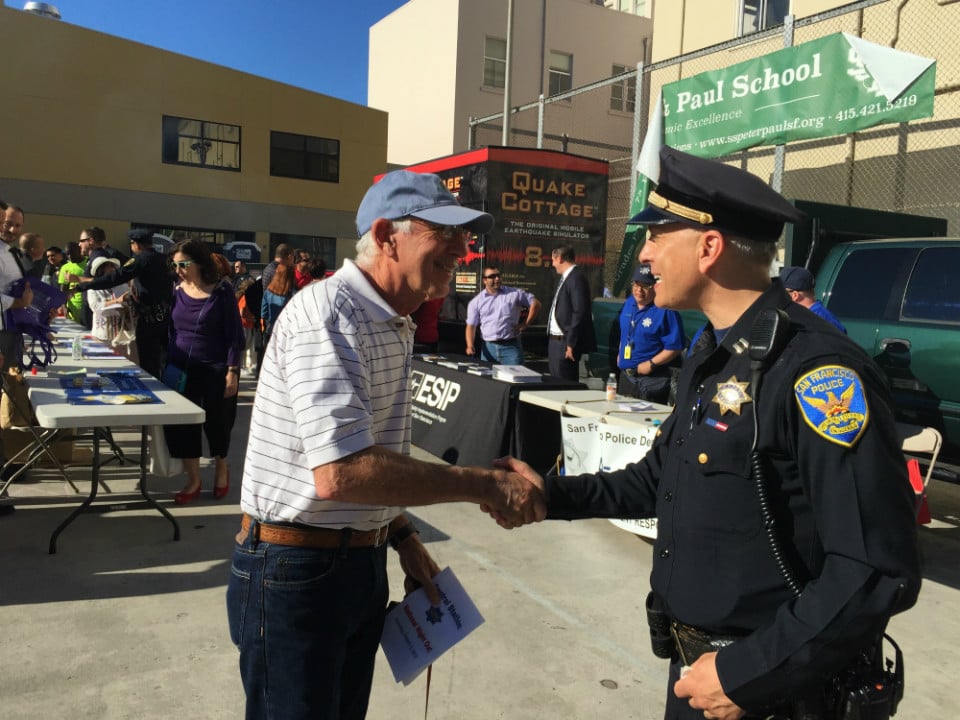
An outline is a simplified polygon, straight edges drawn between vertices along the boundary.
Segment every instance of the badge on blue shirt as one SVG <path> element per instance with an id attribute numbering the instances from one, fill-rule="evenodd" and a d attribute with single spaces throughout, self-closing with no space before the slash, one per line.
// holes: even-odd
<path id="1" fill-rule="evenodd" d="M 797 402 L 806 423 L 821 437 L 846 447 L 852 447 L 859 439 L 867 425 L 869 413 L 862 380 L 854 370 L 838 365 L 826 365 L 812 370 L 800 378 L 794 385 Z"/>

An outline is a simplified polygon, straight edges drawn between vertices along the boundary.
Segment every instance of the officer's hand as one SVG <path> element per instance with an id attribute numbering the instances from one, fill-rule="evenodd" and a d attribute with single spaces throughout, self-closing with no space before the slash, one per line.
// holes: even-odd
<path id="1" fill-rule="evenodd" d="M 491 515 L 501 527 L 508 529 L 543 520 L 546 515 L 546 506 L 543 490 L 543 480 L 528 464 L 511 457 L 494 460 L 495 471 L 491 497 L 488 501 L 481 503 L 481 509 Z"/>
<path id="2" fill-rule="evenodd" d="M 713 720 L 738 720 L 745 715 L 745 711 L 730 700 L 725 694 L 720 683 L 716 667 L 716 652 L 703 654 L 674 686 L 674 693 L 679 698 L 689 698 L 690 707 L 703 711 L 706 718 Z"/>

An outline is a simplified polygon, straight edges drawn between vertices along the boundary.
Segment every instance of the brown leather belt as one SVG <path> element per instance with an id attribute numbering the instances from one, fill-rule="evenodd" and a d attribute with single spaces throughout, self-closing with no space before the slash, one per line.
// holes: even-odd
<path id="1" fill-rule="evenodd" d="M 287 546 L 321 548 L 339 548 L 344 542 L 344 533 L 349 533 L 349 540 L 346 544 L 347 547 L 379 547 L 387 541 L 389 532 L 389 524 L 376 530 L 366 531 L 359 531 L 349 528 L 335 529 L 280 525 L 257 522 L 257 533 L 258 541 Z M 254 520 L 244 512 L 241 522 L 241 530 L 237 536 L 237 542 L 243 544 Z"/>
<path id="2" fill-rule="evenodd" d="M 556 339 L 561 340 L 565 339 L 565 336 L 561 334 L 549 334 L 548 338 L 552 339 Z"/>

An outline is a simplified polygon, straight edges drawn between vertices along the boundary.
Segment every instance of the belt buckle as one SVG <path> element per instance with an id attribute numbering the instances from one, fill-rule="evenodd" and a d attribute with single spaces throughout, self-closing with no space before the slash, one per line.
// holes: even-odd
<path id="1" fill-rule="evenodd" d="M 382 526 L 375 531 L 374 543 L 374 547 L 378 548 L 387 542 L 389 533 L 389 524 Z"/>

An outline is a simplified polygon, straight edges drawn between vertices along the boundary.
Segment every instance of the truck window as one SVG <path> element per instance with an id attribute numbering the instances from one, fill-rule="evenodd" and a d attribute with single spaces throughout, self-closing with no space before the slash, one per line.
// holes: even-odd
<path id="1" fill-rule="evenodd" d="M 942 248 L 928 248 L 922 251 L 911 275 L 902 309 L 901 318 L 910 320 L 934 322 L 960 323 L 960 247 L 944 247 Z"/>
<path id="2" fill-rule="evenodd" d="M 844 259 L 831 291 L 827 304 L 831 312 L 839 317 L 853 319 L 878 320 L 884 316 L 891 290 L 899 273 L 907 263 L 911 263 L 915 250 L 907 248 L 875 248 L 853 251 Z"/>

